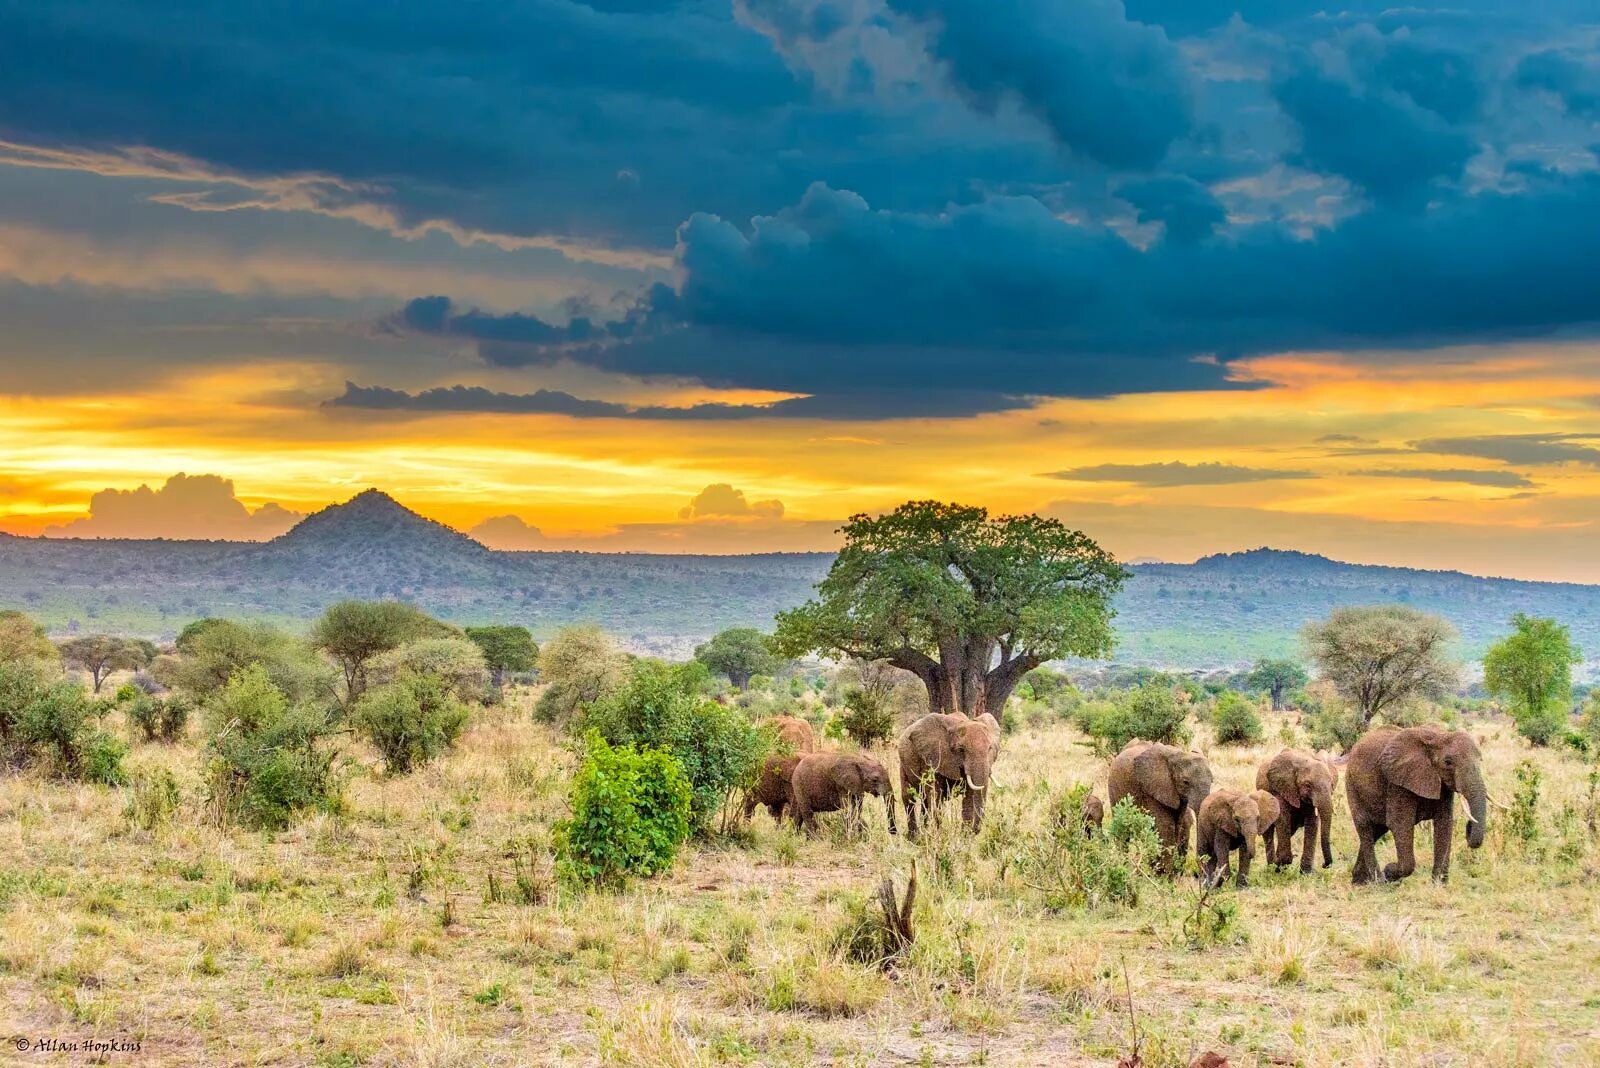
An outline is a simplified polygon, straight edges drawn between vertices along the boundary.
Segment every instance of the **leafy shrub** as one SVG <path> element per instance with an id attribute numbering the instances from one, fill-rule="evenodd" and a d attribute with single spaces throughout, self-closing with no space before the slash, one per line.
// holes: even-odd
<path id="1" fill-rule="evenodd" d="M 406 674 L 396 680 L 369 690 L 358 699 L 351 716 L 352 727 L 380 752 L 388 775 L 404 774 L 431 761 L 453 745 L 467 723 L 469 711 L 443 679 L 429 674 Z"/>
<path id="2" fill-rule="evenodd" d="M 489 673 L 484 654 L 476 643 L 465 638 L 443 637 L 430 637 L 409 642 L 373 658 L 366 668 L 369 684 L 377 686 L 390 684 L 405 676 L 429 676 L 439 681 L 453 697 L 460 701 L 482 701 L 488 684 Z"/>
<path id="3" fill-rule="evenodd" d="M 697 834 L 709 831 L 713 816 L 722 809 L 733 791 L 751 784 L 770 743 L 740 709 L 721 705 L 703 696 L 699 689 L 709 674 L 697 661 L 675 666 L 642 659 L 634 664 L 626 685 L 586 707 L 576 723 L 580 732 L 594 732 L 611 745 L 659 749 L 674 756 L 693 788 L 692 822 Z"/>
<path id="4" fill-rule="evenodd" d="M 1212 724 L 1216 743 L 1223 745 L 1244 745 L 1259 742 L 1264 736 L 1262 722 L 1253 704 L 1247 699 L 1235 691 L 1223 691 L 1216 699 L 1212 713 Z"/>
<path id="5" fill-rule="evenodd" d="M 46 684 L 44 668 L 39 663 L 16 662 L 0 665 L 0 754 L 9 764 L 44 764 L 63 777 L 115 786 L 126 780 L 121 763 L 127 747 L 98 727 L 97 707 L 77 684 L 64 681 Z"/>
<path id="6" fill-rule="evenodd" d="M 261 666 L 274 686 L 292 701 L 330 701 L 337 692 L 337 669 L 317 655 L 310 645 L 269 625 L 211 619 L 178 647 L 184 652 L 175 662 L 156 663 L 160 679 L 199 702 L 205 702 L 223 689 L 241 669 L 255 665 Z"/>
<path id="7" fill-rule="evenodd" d="M 1042 893 L 1047 907 L 1055 910 L 1137 906 L 1141 879 L 1152 873 L 1162 849 L 1153 818 L 1126 798 L 1113 808 L 1099 833 L 1091 837 L 1084 826 L 1083 809 L 1090 789 L 1081 783 L 1051 800 L 1050 818 L 1044 830 L 1025 844 L 1018 864 L 1022 877 Z"/>
<path id="8" fill-rule="evenodd" d="M 1538 811 L 1543 775 L 1537 765 L 1525 760 L 1518 763 L 1514 770 L 1517 785 L 1505 819 L 1506 833 L 1508 837 L 1524 844 L 1534 843 L 1540 836 L 1540 827 Z"/>
<path id="9" fill-rule="evenodd" d="M 628 658 L 600 628 L 592 625 L 563 627 L 540 651 L 539 668 L 541 677 L 547 684 L 534 709 L 535 717 L 545 722 L 565 724 L 587 705 L 597 701 L 625 685 L 629 676 Z"/>
<path id="10" fill-rule="evenodd" d="M 1310 745 L 1317 750 L 1328 749 L 1344 752 L 1349 750 L 1366 730 L 1361 713 L 1357 707 L 1335 698 L 1321 702 L 1317 707 L 1306 712 L 1303 719 Z"/>
<path id="11" fill-rule="evenodd" d="M 1565 708 L 1557 705 L 1546 705 L 1542 707 L 1530 706 L 1515 707 L 1511 713 L 1518 733 L 1534 746 L 1547 746 L 1562 737 L 1567 728 L 1569 716 Z"/>
<path id="12" fill-rule="evenodd" d="M 333 767 L 335 754 L 318 746 L 331 730 L 331 712 L 327 706 L 291 702 L 273 682 L 265 665 L 254 664 L 238 672 L 207 706 L 207 802 L 216 819 L 274 831 L 288 826 L 299 813 L 309 809 L 336 810 L 340 800 Z"/>
<path id="13" fill-rule="evenodd" d="M 124 817 L 137 826 L 149 831 L 169 822 L 181 803 L 181 793 L 177 782 L 171 772 L 163 767 L 152 772 L 138 774 L 133 777 L 131 795 L 124 811 Z"/>
<path id="14" fill-rule="evenodd" d="M 862 689 L 851 689 L 843 695 L 843 709 L 830 718 L 826 731 L 831 736 L 842 734 L 864 748 L 887 741 L 894 735 L 896 726 L 894 711 L 885 695 Z"/>
<path id="15" fill-rule="evenodd" d="M 1099 702 L 1084 705 L 1079 718 L 1079 726 L 1097 742 L 1097 747 L 1106 752 L 1116 753 L 1134 739 L 1171 744 L 1185 744 L 1192 735 L 1186 723 L 1187 708 L 1179 703 L 1172 688 L 1159 682 L 1150 682 L 1124 692 L 1111 702 Z"/>
<path id="16" fill-rule="evenodd" d="M 611 746 L 597 733 L 589 735 L 584 758 L 573 781 L 570 801 L 573 815 L 554 826 L 554 843 L 560 872 L 569 878 L 588 885 L 621 886 L 633 875 L 647 876 L 669 868 L 690 832 L 692 786 L 675 757 L 658 749 L 636 749 L 630 745 Z"/>

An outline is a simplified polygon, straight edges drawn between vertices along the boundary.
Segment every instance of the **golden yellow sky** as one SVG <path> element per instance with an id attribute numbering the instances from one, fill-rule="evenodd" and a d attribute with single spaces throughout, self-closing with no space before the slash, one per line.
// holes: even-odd
<path id="1" fill-rule="evenodd" d="M 270 502 L 304 513 L 376 485 L 427 516 L 466 530 L 492 516 L 514 515 L 543 534 L 530 547 L 728 552 L 831 548 L 839 519 L 923 496 L 979 503 L 1000 511 L 1046 511 L 1069 519 L 1125 557 L 1179 559 L 1262 544 L 1330 553 L 1340 558 L 1552 579 L 1599 580 L 1600 467 L 1581 453 L 1599 442 L 1596 389 L 1600 347 L 1536 345 L 1435 353 L 1398 362 L 1308 352 L 1236 363 L 1231 377 L 1258 388 L 1045 401 L 1032 408 L 963 418 L 857 422 L 790 419 L 674 422 L 535 415 L 399 415 L 318 407 L 343 383 L 339 365 L 267 360 L 225 371 L 183 372 L 106 392 L 0 398 L 0 530 L 34 535 L 85 516 L 93 492 L 160 484 L 177 472 L 223 475 L 252 510 Z M 781 501 L 783 514 L 689 515 L 684 509 L 707 486 L 725 482 L 753 501 Z M 1570 447 L 1577 458 L 1469 455 L 1483 441 Z M 656 389 L 652 403 L 693 403 L 706 391 Z M 160 530 L 168 537 L 198 536 L 179 515 Z"/>

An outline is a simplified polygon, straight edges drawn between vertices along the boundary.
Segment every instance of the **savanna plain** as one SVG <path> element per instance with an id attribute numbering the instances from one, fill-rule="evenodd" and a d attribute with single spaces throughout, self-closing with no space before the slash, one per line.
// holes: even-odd
<path id="1" fill-rule="evenodd" d="M 154 820 L 135 811 L 127 790 L 16 774 L 0 779 L 0 999 L 12 1063 L 347 1065 L 1110 1065 L 1136 1052 L 1146 1066 L 1184 1065 L 1209 1050 L 1237 1065 L 1600 1065 L 1600 778 L 1571 753 L 1529 747 L 1502 718 L 1469 716 L 1495 803 L 1483 849 L 1457 848 L 1448 884 L 1428 880 L 1429 830 L 1419 829 L 1417 875 L 1398 884 L 1351 886 L 1355 841 L 1340 783 L 1331 869 L 1274 871 L 1258 856 L 1250 887 L 1204 893 L 1192 874 L 1169 881 L 1140 873 L 1121 902 L 1067 901 L 1037 863 L 1065 793 L 1080 783 L 1105 796 L 1106 765 L 1069 721 L 1045 716 L 1008 726 L 982 831 L 970 835 L 955 814 L 914 842 L 890 834 L 881 807 L 869 798 L 862 828 L 831 814 L 810 838 L 757 812 L 748 824 L 686 848 L 670 870 L 617 891 L 577 890 L 555 876 L 549 843 L 576 765 L 571 741 L 528 714 L 537 691 L 525 687 L 475 715 L 454 749 L 407 777 L 353 776 L 340 812 L 314 814 L 275 834 L 206 820 L 195 742 L 137 742 L 125 760 L 137 780 L 165 767 L 177 782 L 176 808 Z M 901 892 L 915 871 L 914 941 L 886 963 L 850 954 L 850 925 L 871 914 L 884 876 Z M 1201 723 L 1192 744 L 1210 758 L 1217 785 L 1251 789 L 1259 763 L 1305 738 L 1294 714 L 1267 713 L 1263 742 L 1222 747 Z M 39 1051 L 37 1039 L 138 1041 L 138 1053 Z M 35 1050 L 17 1053 L 11 1035 L 35 1040 Z M 894 771 L 893 745 L 873 752 Z"/>

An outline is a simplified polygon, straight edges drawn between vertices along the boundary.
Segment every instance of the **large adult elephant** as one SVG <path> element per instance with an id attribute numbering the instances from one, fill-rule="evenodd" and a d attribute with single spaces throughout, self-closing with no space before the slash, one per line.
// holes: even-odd
<path id="1" fill-rule="evenodd" d="M 1407 878 L 1415 869 L 1414 834 L 1416 824 L 1432 820 L 1434 845 L 1432 878 L 1443 883 L 1448 877 L 1457 793 L 1464 799 L 1469 816 L 1465 837 L 1470 848 L 1480 848 L 1486 831 L 1487 793 L 1479 749 L 1469 734 L 1433 726 L 1380 729 L 1365 734 L 1350 751 L 1346 769 L 1346 792 L 1360 845 L 1352 877 L 1355 884 Z M 1378 870 L 1374 844 L 1387 833 L 1393 833 L 1398 860 Z"/>
<path id="2" fill-rule="evenodd" d="M 1131 797 L 1136 805 L 1152 816 L 1167 855 L 1163 866 L 1170 871 L 1179 870 L 1188 850 L 1189 826 L 1212 787 L 1212 772 L 1204 757 L 1169 745 L 1134 740 L 1112 759 L 1109 776 L 1109 802 L 1112 809 L 1125 797 Z"/>
<path id="3" fill-rule="evenodd" d="M 1335 765 L 1303 750 L 1286 749 L 1258 768 L 1256 788 L 1273 794 L 1282 808 L 1283 814 L 1276 826 L 1268 857 L 1271 864 L 1280 868 L 1289 866 L 1293 853 L 1292 835 L 1304 829 L 1304 836 L 1300 866 L 1303 873 L 1312 871 L 1315 844 L 1320 833 L 1323 867 L 1332 866 L 1331 834 L 1333 794 L 1338 775 Z"/>
<path id="4" fill-rule="evenodd" d="M 1000 728 L 994 717 L 986 713 L 974 718 L 958 713 L 947 714 L 931 713 L 921 717 L 904 730 L 898 740 L 902 799 L 905 807 L 908 836 L 915 837 L 919 830 L 918 809 L 924 824 L 933 818 L 942 802 L 956 789 L 962 792 L 963 820 L 974 832 L 981 827 L 986 796 L 991 783 L 991 771 L 999 750 Z"/>

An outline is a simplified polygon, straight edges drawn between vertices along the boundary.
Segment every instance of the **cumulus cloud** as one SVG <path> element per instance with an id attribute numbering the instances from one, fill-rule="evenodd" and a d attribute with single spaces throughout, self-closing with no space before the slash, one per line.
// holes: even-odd
<path id="1" fill-rule="evenodd" d="M 1265 469 L 1217 462 L 1190 464 L 1180 461 L 1163 463 L 1135 464 L 1105 464 L 1075 468 L 1049 473 L 1047 477 L 1071 481 L 1128 483 L 1151 487 L 1206 486 L 1316 477 L 1309 471 Z"/>
<path id="2" fill-rule="evenodd" d="M 679 518 L 685 520 L 738 518 L 752 518 L 772 520 L 782 519 L 784 513 L 784 505 L 776 499 L 748 501 L 744 492 L 726 483 L 709 485 L 692 499 L 679 513 Z"/>
<path id="3" fill-rule="evenodd" d="M 529 551 L 550 548 L 550 542 L 540 529 L 527 523 L 518 516 L 508 514 L 485 519 L 470 529 L 467 534 L 490 549 L 505 551 Z"/>
<path id="4" fill-rule="evenodd" d="M 104 489 L 90 497 L 89 516 L 47 529 L 46 536 L 77 538 L 111 538 L 197 540 L 266 540 L 283 534 L 304 516 L 270 502 L 252 511 L 236 498 L 233 481 L 209 474 L 190 476 L 180 473 L 169 478 L 158 490 L 144 484 L 133 490 Z"/>
<path id="5" fill-rule="evenodd" d="M 1525 488 L 1535 486 L 1533 482 L 1524 475 L 1508 471 L 1490 471 L 1467 469 L 1369 469 L 1350 472 L 1354 475 L 1359 476 L 1422 480 L 1438 482 L 1457 483 L 1496 488 Z"/>

